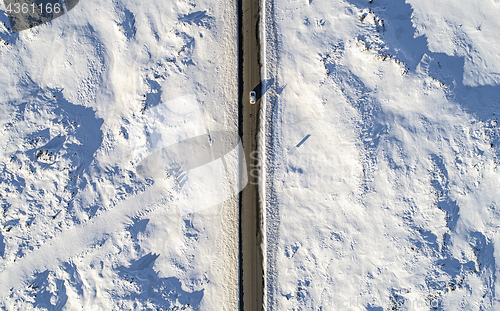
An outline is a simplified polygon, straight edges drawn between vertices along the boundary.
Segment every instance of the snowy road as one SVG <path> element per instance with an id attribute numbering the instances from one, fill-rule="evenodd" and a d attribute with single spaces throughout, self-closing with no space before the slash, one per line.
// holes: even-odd
<path id="1" fill-rule="evenodd" d="M 241 265 L 241 289 L 242 299 L 239 306 L 243 310 L 262 310 L 263 284 L 262 253 L 260 246 L 261 241 L 259 208 L 258 199 L 258 176 L 253 169 L 257 168 L 256 158 L 252 152 L 257 150 L 258 115 L 260 104 L 260 95 L 259 85 L 260 81 L 259 48 L 257 30 L 259 15 L 259 0 L 240 0 L 240 22 L 240 74 L 240 92 L 239 96 L 240 102 L 240 134 L 242 138 L 249 174 L 249 183 L 240 196 L 241 207 L 240 218 L 240 257 L 242 261 Z M 250 105 L 249 93 L 253 90 L 257 92 L 257 104 Z"/>

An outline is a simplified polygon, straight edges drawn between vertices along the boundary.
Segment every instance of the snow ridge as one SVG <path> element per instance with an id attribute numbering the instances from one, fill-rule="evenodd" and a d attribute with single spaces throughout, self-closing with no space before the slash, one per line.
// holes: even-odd
<path id="1" fill-rule="evenodd" d="M 274 0 L 262 0 L 261 7 L 260 32 L 262 71 L 263 91 L 259 135 L 259 152 L 261 163 L 260 198 L 263 236 L 262 247 L 264 271 L 264 310 L 274 310 L 275 306 L 277 271 L 277 250 L 279 238 L 279 225 L 280 219 L 279 206 L 275 192 L 274 182 L 275 178 L 274 174 L 276 165 L 281 157 L 281 133 L 277 132 L 275 124 L 281 124 L 282 111 L 278 104 L 279 86 L 278 88 L 279 47 L 277 31 L 277 25 L 275 19 Z"/>

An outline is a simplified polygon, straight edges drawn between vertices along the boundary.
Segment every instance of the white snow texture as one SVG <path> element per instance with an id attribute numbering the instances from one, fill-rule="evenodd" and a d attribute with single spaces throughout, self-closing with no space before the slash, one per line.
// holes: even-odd
<path id="1" fill-rule="evenodd" d="M 266 310 L 499 310 L 499 306 L 500 218 L 499 132 L 500 78 L 499 2 L 494 1 L 363 0 L 299 1 L 277 0 L 264 2 L 265 15 L 263 23 L 266 39 L 264 78 L 269 85 L 266 95 L 266 145 L 269 156 L 266 163 L 266 239 L 264 244 L 266 260 Z M 299 147 L 294 148 L 307 135 L 312 136 Z"/>

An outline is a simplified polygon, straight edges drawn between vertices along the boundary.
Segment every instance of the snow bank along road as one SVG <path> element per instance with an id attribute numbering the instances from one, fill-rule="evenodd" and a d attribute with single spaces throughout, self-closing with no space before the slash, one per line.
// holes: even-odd
<path id="1" fill-rule="evenodd" d="M 257 137 L 260 101 L 260 81 L 259 48 L 257 29 L 259 14 L 259 0 L 239 0 L 240 30 L 240 59 L 239 63 L 240 71 L 239 99 L 240 105 L 239 117 L 240 131 L 249 173 L 249 183 L 240 196 L 240 229 L 241 291 L 240 310 L 262 310 L 263 292 L 263 279 L 262 256 L 260 245 L 262 239 L 260 228 L 260 218 L 258 198 L 258 177 L 251 173 L 255 166 L 256 157 L 251 153 L 257 150 Z M 252 90 L 256 91 L 258 101 L 253 105 L 249 104 L 249 94 Z"/>

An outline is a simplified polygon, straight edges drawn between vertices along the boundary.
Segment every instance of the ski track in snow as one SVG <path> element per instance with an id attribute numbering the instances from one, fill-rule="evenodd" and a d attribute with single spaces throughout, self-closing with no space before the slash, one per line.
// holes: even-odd
<path id="1" fill-rule="evenodd" d="M 158 206 L 164 206 L 170 199 L 167 193 L 165 184 L 159 183 L 155 183 L 143 192 L 118 203 L 113 207 L 97 216 L 92 218 L 83 224 L 75 226 L 67 230 L 60 232 L 58 236 L 48 241 L 39 248 L 29 253 L 7 266 L 4 270 L 0 272 L 0 277 L 3 281 L 0 284 L 0 295 L 7 296 L 11 289 L 20 287 L 37 272 L 42 272 L 48 270 L 52 271 L 62 263 L 70 261 L 71 258 L 86 252 L 91 249 L 97 244 L 102 242 L 109 235 L 123 229 L 126 226 L 131 224 L 133 218 L 142 218 Z"/>

